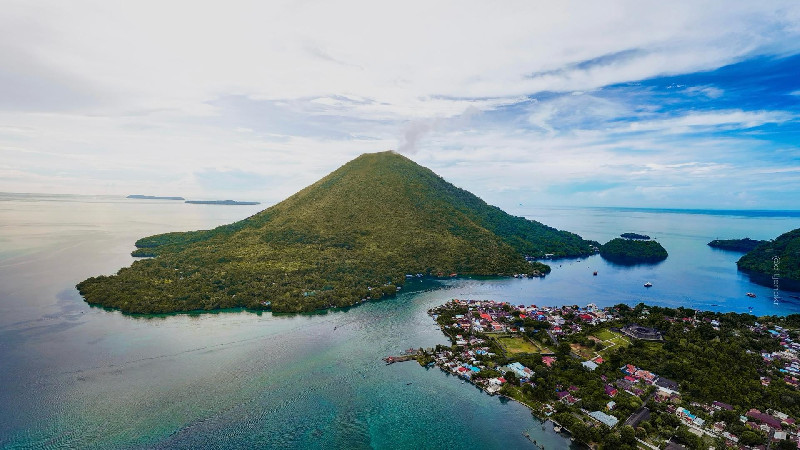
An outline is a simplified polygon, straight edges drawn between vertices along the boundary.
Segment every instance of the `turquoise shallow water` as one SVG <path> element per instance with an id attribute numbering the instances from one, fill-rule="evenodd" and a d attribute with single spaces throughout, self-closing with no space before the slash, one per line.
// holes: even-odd
<path id="1" fill-rule="evenodd" d="M 568 440 L 542 427 L 523 406 L 488 396 L 437 369 L 424 369 L 413 363 L 385 366 L 379 358 L 409 348 L 446 342 L 425 311 L 453 297 L 498 299 L 540 304 L 648 302 L 715 309 L 784 314 L 800 311 L 797 302 L 772 303 L 770 290 L 753 285 L 734 269 L 738 255 L 710 250 L 704 243 L 716 237 L 770 238 L 800 225 L 800 217 L 790 214 L 752 216 L 599 209 L 548 209 L 517 212 L 602 242 L 625 230 L 655 235 L 671 253 L 661 265 L 630 268 L 608 265 L 598 257 L 556 262 L 553 273 L 543 280 L 489 280 L 465 279 L 419 283 L 396 298 L 339 311 L 287 317 L 233 310 L 212 314 L 133 317 L 85 305 L 73 285 L 89 275 L 112 273 L 133 260 L 128 255 L 136 238 L 159 232 L 204 228 L 240 219 L 257 211 L 259 207 L 228 207 L 102 197 L 0 195 L 0 448 L 450 448 L 467 445 L 483 448 L 536 448 L 521 435 L 525 430 L 549 449 L 569 447 Z M 759 294 L 755 300 L 742 296 L 748 290 Z M 645 291 L 642 282 L 651 281 L 655 287 Z"/>

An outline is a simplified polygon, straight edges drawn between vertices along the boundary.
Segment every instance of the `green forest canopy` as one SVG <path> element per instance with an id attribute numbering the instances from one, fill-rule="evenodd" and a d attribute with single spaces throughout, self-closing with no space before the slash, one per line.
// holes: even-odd
<path id="1" fill-rule="evenodd" d="M 625 263 L 654 262 L 660 261 L 666 259 L 668 255 L 667 250 L 656 241 L 638 240 L 619 238 L 615 238 L 600 247 L 600 253 L 603 258 L 616 262 Z"/>
<path id="2" fill-rule="evenodd" d="M 507 275 L 534 271 L 524 256 L 542 257 L 548 252 L 555 257 L 582 256 L 594 253 L 599 243 L 520 217 L 512 216 L 442 179 L 435 173 L 394 152 L 364 154 L 282 202 L 241 221 L 209 230 L 160 234 L 138 240 L 133 255 L 152 258 L 137 261 L 113 275 L 93 277 L 78 284 L 79 291 L 89 303 L 133 313 L 154 313 L 239 307 L 270 308 L 274 311 L 296 312 L 351 305 L 362 300 L 394 294 L 408 273 L 432 275 L 446 274 Z"/>
<path id="3" fill-rule="evenodd" d="M 787 289 L 800 290 L 800 228 L 788 232 L 771 241 L 765 241 L 743 256 L 737 263 L 739 270 L 762 277 L 756 277 L 753 281 L 766 281 L 771 285 L 773 275 L 777 275 L 781 289 Z"/>

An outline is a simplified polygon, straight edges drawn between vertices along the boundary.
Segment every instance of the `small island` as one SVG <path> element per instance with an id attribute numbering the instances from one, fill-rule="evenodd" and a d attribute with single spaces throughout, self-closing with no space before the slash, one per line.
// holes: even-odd
<path id="1" fill-rule="evenodd" d="M 211 200 L 207 201 L 197 200 L 188 200 L 184 203 L 193 204 L 198 204 L 221 205 L 259 205 L 261 202 L 240 201 L 228 200 Z"/>
<path id="2" fill-rule="evenodd" d="M 800 228 L 783 234 L 772 241 L 764 242 L 740 258 L 737 262 L 738 270 L 748 274 L 753 282 L 776 289 L 796 291 L 800 291 Z"/>
<path id="3" fill-rule="evenodd" d="M 605 259 L 614 263 L 626 265 L 631 265 L 643 263 L 654 263 L 662 261 L 668 257 L 668 253 L 661 244 L 655 241 L 634 239 L 615 238 L 600 247 L 600 255 Z"/>
<path id="4" fill-rule="evenodd" d="M 633 240 L 650 240 L 651 238 L 650 236 L 641 234 L 633 233 L 628 232 L 630 233 L 622 233 L 620 236 L 623 238 Z"/>
<path id="5" fill-rule="evenodd" d="M 603 308 L 590 304 L 583 308 L 576 305 L 556 307 L 513 304 L 505 301 L 456 299 L 428 311 L 451 344 L 408 351 L 402 356 L 384 358 L 387 364 L 412 360 L 466 380 L 490 395 L 501 395 L 525 405 L 541 420 L 548 420 L 576 441 L 602 449 L 673 448 L 693 449 L 758 447 L 780 450 L 797 448 L 800 407 L 800 369 L 796 367 L 800 352 L 800 314 L 783 317 L 701 311 L 681 307 L 676 309 L 640 304 L 633 307 L 624 304 Z"/>
<path id="6" fill-rule="evenodd" d="M 143 195 L 135 194 L 133 195 L 129 195 L 125 198 L 131 199 L 135 199 L 158 200 L 173 200 L 182 201 L 186 200 L 182 197 L 174 196 L 159 196 Z"/>
<path id="7" fill-rule="evenodd" d="M 728 239 L 726 240 L 716 239 L 708 243 L 707 245 L 713 248 L 730 251 L 746 253 L 755 249 L 759 245 L 767 241 L 755 240 L 748 238 L 743 239 Z"/>

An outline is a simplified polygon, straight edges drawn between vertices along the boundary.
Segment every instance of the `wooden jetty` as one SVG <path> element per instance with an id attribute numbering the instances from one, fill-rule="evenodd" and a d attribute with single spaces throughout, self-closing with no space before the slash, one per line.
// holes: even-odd
<path id="1" fill-rule="evenodd" d="M 382 359 L 387 365 L 392 364 L 396 362 L 402 362 L 416 359 L 420 352 L 416 349 L 409 349 L 404 351 L 402 355 L 396 356 L 388 356 Z"/>

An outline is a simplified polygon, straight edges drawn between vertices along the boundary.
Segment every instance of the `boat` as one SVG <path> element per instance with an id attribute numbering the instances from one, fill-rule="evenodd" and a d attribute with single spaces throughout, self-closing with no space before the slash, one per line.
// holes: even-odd
<path id="1" fill-rule="evenodd" d="M 597 276 L 598 274 L 597 270 L 596 272 L 595 270 L 593 273 L 594 276 Z"/>
<path id="2" fill-rule="evenodd" d="M 757 297 L 755 296 L 757 295 L 751 292 L 749 292 L 745 294 L 748 295 L 746 296 L 753 298 Z"/>
<path id="3" fill-rule="evenodd" d="M 646 282 L 644 285 L 644 287 L 648 287 L 646 288 L 652 287 L 652 283 L 650 282 Z"/>
<path id="4" fill-rule="evenodd" d="M 561 426 L 555 425 L 554 424 L 553 430 L 558 433 L 559 432 L 561 432 L 562 428 Z"/>

